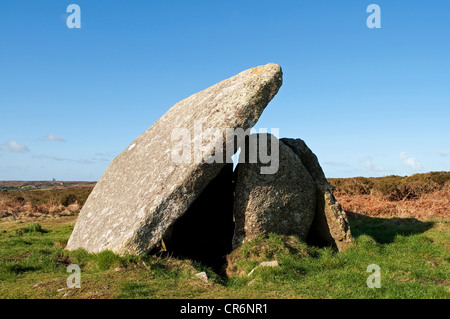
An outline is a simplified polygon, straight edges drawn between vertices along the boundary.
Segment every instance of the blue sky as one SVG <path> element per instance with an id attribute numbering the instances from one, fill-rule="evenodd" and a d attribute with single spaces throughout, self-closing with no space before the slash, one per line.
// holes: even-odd
<path id="1" fill-rule="evenodd" d="M 302 137 L 316 154 L 328 177 L 407 175 L 419 172 L 450 170 L 450 1 L 355 0 L 263 1 L 106 1 L 16 0 L 1 2 L 0 11 L 0 180 L 97 180 L 112 160 L 138 136 L 147 129 L 175 103 L 245 69 L 270 62 L 278 63 L 283 67 L 284 85 L 262 115 L 256 127 L 280 129 L 280 137 Z M 66 8 L 73 2 L 81 7 L 81 29 L 68 29 Z M 368 29 L 366 8 L 373 2 L 381 7 L 381 29 Z"/>

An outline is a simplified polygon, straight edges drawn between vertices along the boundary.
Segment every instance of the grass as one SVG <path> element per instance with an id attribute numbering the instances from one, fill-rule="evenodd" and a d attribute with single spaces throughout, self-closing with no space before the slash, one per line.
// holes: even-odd
<path id="1" fill-rule="evenodd" d="M 46 233 L 47 231 L 43 229 L 41 225 L 40 224 L 35 222 L 27 226 L 22 228 L 16 229 L 16 233 L 19 234 L 27 233 L 32 232 Z"/>
<path id="2" fill-rule="evenodd" d="M 355 246 L 342 253 L 335 253 L 329 248 L 309 247 L 293 236 L 281 236 L 273 234 L 246 244 L 229 256 L 228 272 L 231 277 L 224 279 L 215 274 L 207 267 L 189 260 L 180 260 L 168 257 L 144 256 L 140 257 L 130 256 L 120 257 L 108 251 L 97 254 L 90 254 L 83 250 L 68 252 L 63 249 L 73 228 L 75 216 L 42 220 L 38 225 L 11 221 L 0 223 L 0 298 L 450 298 L 450 244 L 449 220 L 423 222 L 412 218 L 404 219 L 397 218 L 391 219 L 362 217 L 349 220 L 356 240 Z M 66 270 L 69 264 L 78 264 L 81 268 L 81 289 L 67 289 L 66 280 L 69 275 Z M 370 264 L 378 264 L 381 269 L 381 289 L 369 289 L 366 284 L 367 277 L 371 274 L 365 271 Z M 247 273 L 262 261 L 277 259 L 281 267 L 257 269 L 250 278 Z M 211 282 L 205 284 L 193 275 L 201 271 L 206 271 Z"/>

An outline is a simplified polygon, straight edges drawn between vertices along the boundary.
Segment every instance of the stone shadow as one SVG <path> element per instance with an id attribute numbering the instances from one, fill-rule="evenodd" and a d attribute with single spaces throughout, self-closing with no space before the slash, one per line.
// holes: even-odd
<path id="1" fill-rule="evenodd" d="M 384 244 L 388 244 L 394 242 L 396 235 L 409 236 L 423 233 L 433 227 L 434 223 L 429 221 L 421 221 L 415 218 L 398 218 L 400 217 L 389 218 L 371 217 L 352 212 L 347 212 L 348 219 L 350 224 L 352 234 L 354 238 L 356 238 L 362 235 L 367 235 L 372 237 L 377 243 Z"/>

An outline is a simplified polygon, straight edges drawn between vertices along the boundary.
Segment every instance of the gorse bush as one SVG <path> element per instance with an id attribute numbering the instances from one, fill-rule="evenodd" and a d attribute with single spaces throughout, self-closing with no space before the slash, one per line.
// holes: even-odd
<path id="1" fill-rule="evenodd" d="M 63 199 L 61 203 L 62 205 L 67 206 L 68 206 L 77 202 L 78 201 L 78 197 L 75 194 L 71 193 L 72 194 L 67 194 Z"/>
<path id="2" fill-rule="evenodd" d="M 343 178 L 339 178 L 329 179 L 329 181 L 335 190 L 336 192 L 343 193 L 351 195 L 361 194 L 362 195 L 369 195 L 374 185 L 374 183 L 371 179 L 363 177 L 356 177 L 354 178 L 349 178 L 345 179 Z"/>

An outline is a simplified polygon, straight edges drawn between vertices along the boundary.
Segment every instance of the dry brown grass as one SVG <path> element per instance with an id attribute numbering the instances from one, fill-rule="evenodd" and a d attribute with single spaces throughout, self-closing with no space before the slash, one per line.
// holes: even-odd
<path id="1" fill-rule="evenodd" d="M 450 189 L 446 188 L 438 191 L 422 195 L 414 199 L 405 199 L 401 201 L 390 201 L 376 195 L 358 195 L 336 194 L 336 198 L 351 218 L 357 216 L 352 213 L 373 217 L 389 217 L 416 218 L 420 220 L 439 218 L 440 219 L 450 218 Z"/>
<path id="2" fill-rule="evenodd" d="M 22 220 L 28 218 L 52 218 L 64 216 L 69 216 L 78 214 L 81 208 L 81 206 L 76 199 L 74 203 L 63 205 L 59 199 L 51 198 L 41 203 L 28 196 L 23 196 L 24 192 L 11 194 L 9 193 L 0 193 L 0 218 L 4 220 Z"/>
<path id="3" fill-rule="evenodd" d="M 354 177 L 356 178 L 330 178 L 329 181 L 333 187 L 335 196 L 350 217 L 356 217 L 360 215 L 368 216 L 414 218 L 421 219 L 446 218 L 450 218 L 450 172 L 428 172 L 430 173 L 417 174 L 410 176 L 388 176 L 376 178 Z"/>

